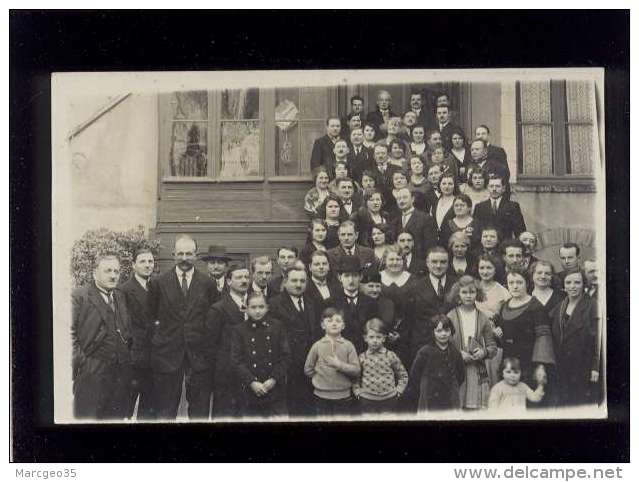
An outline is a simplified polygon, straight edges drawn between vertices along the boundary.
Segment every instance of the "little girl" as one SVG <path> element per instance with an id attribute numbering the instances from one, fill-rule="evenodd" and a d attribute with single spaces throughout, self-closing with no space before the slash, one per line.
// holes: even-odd
<path id="1" fill-rule="evenodd" d="M 490 388 L 490 384 L 485 360 L 493 357 L 497 349 L 489 319 L 476 307 L 476 300 L 482 301 L 485 297 L 478 283 L 472 276 L 464 275 L 452 287 L 448 301 L 452 304 L 457 304 L 457 307 L 448 313 L 454 327 L 454 334 L 451 340 L 460 352 L 465 364 L 465 381 L 460 388 L 460 398 L 462 408 L 469 409 L 487 408 Z"/>
<path id="2" fill-rule="evenodd" d="M 307 356 L 304 368 L 306 376 L 312 378 L 312 383 L 314 390 L 316 413 L 321 416 L 348 415 L 352 413 L 352 399 L 351 392 L 354 382 L 360 375 L 361 370 L 359 360 L 354 345 L 348 340 L 342 337 L 341 334 L 345 327 L 343 313 L 335 308 L 326 308 L 322 314 L 321 326 L 325 333 L 324 337 L 313 344 Z"/>
<path id="3" fill-rule="evenodd" d="M 439 314 L 431 318 L 429 326 L 433 333 L 433 342 L 422 347 L 418 352 L 411 368 L 406 395 L 409 403 L 417 401 L 417 412 L 424 412 L 436 410 L 450 410 L 460 408 L 459 390 L 465 378 L 465 368 L 463 359 L 459 351 L 450 340 L 451 336 L 456 332 L 451 320 L 445 315 Z"/>
<path id="4" fill-rule="evenodd" d="M 520 381 L 521 375 L 521 368 L 519 358 L 510 357 L 503 360 L 503 380 L 495 385 L 490 391 L 489 406 L 490 409 L 500 409 L 504 411 L 516 411 L 520 412 L 526 410 L 526 401 L 535 402 L 540 402 L 544 396 L 544 386 L 546 383 L 545 375 L 539 371 L 534 374 L 538 385 L 537 389 L 533 391 L 528 385 Z"/>

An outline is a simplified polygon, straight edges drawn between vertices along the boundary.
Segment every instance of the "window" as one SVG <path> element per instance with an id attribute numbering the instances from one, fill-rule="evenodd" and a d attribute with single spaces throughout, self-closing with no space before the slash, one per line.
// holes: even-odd
<path id="1" fill-rule="evenodd" d="M 593 180 L 595 161 L 598 157 L 595 141 L 596 130 L 594 83 L 587 81 L 549 80 L 551 81 L 523 81 L 517 83 L 517 109 L 518 179 L 523 181 L 556 177 L 566 177 L 572 180 Z"/>
<path id="2" fill-rule="evenodd" d="M 325 122 L 330 113 L 336 111 L 333 103 L 337 95 L 330 95 L 330 88 L 316 87 L 273 89 L 229 89 L 218 91 L 199 91 L 177 92 L 160 96 L 160 166 L 162 179 L 173 181 L 259 181 L 268 178 L 286 180 L 310 179 L 310 158 L 314 140 L 325 133 Z"/>

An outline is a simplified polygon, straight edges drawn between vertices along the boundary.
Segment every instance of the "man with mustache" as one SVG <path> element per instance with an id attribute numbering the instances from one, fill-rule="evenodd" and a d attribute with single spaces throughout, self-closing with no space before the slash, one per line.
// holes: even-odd
<path id="1" fill-rule="evenodd" d="M 247 294 L 251 280 L 248 268 L 239 263 L 230 266 L 226 274 L 228 289 L 216 303 L 211 307 L 207 316 L 207 322 L 212 327 L 216 348 L 216 360 L 213 393 L 213 418 L 219 418 L 239 416 L 241 389 L 236 378 L 231 360 L 231 344 L 233 328 L 246 321 Z"/>
<path id="2" fill-rule="evenodd" d="M 197 271 L 194 266 L 197 256 L 197 242 L 187 234 L 176 237 L 173 254 L 176 266 L 150 281 L 148 295 L 148 308 L 151 326 L 150 364 L 153 381 L 153 405 L 158 419 L 176 419 L 184 380 L 189 418 L 196 419 L 208 418 L 209 414 L 212 372 L 214 359 L 213 333 L 206 323 L 206 314 L 216 295 L 216 286 L 208 276 Z"/>

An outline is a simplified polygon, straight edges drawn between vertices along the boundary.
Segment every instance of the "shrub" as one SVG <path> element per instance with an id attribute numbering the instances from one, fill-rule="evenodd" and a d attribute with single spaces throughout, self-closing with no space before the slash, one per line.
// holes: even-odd
<path id="1" fill-rule="evenodd" d="M 71 272 L 74 286 L 79 287 L 94 280 L 92 275 L 96 258 L 100 255 L 107 254 L 115 254 L 120 258 L 121 266 L 121 282 L 126 281 L 131 275 L 131 270 L 134 253 L 140 248 L 149 248 L 157 258 L 160 245 L 159 240 L 149 240 L 145 235 L 145 229 L 142 225 L 124 232 L 113 231 L 106 228 L 101 228 L 88 231 L 73 244 L 71 256 Z"/>

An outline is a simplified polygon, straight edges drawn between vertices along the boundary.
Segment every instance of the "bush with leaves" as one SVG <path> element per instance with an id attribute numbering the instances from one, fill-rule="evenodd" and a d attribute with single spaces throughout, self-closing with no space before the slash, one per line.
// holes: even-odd
<path id="1" fill-rule="evenodd" d="M 150 249 L 156 257 L 159 253 L 160 244 L 158 240 L 150 240 L 146 238 L 144 226 L 139 226 L 124 232 L 114 231 L 104 228 L 88 231 L 73 244 L 71 259 L 71 271 L 74 287 L 80 287 L 92 281 L 96 258 L 101 255 L 114 254 L 120 258 L 121 266 L 121 274 L 120 281 L 123 282 L 130 277 L 134 253 L 139 249 L 146 248 Z"/>

